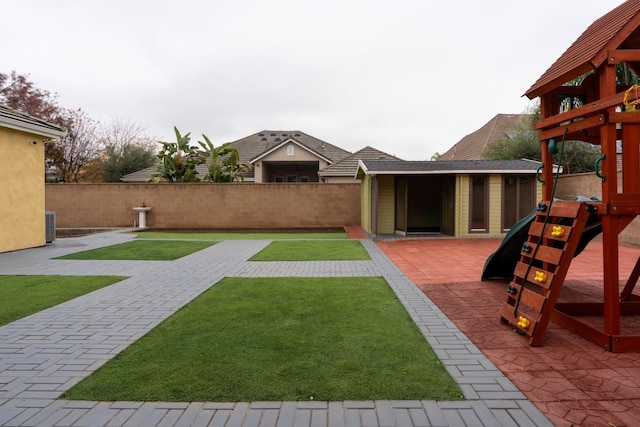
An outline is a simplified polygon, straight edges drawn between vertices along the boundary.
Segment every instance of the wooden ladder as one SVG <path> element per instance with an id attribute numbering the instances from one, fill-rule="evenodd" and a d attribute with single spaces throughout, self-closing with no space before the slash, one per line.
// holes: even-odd
<path id="1" fill-rule="evenodd" d="M 522 248 L 520 259 L 514 270 L 514 275 L 507 291 L 507 297 L 500 311 L 502 323 L 513 325 L 519 333 L 529 336 L 529 345 L 540 346 L 570 265 L 575 253 L 585 226 L 590 215 L 587 204 L 579 202 L 554 201 L 549 212 L 550 202 L 546 201 L 538 204 L 538 212 L 530 227 L 528 237 Z M 545 226 L 545 218 L 548 214 L 549 217 Z"/>

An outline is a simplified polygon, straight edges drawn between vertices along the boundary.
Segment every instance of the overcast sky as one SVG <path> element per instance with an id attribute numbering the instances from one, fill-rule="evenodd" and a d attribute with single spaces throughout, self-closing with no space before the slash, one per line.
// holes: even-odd
<path id="1" fill-rule="evenodd" d="M 173 126 L 197 136 L 204 133 L 217 145 L 265 130 L 299 130 L 353 152 L 368 145 L 409 160 L 426 160 L 436 152 L 442 153 L 466 135 L 481 127 L 498 113 L 522 113 L 531 103 L 523 94 L 594 20 L 624 2 L 620 0 L 489 0 L 437 1 L 425 0 L 125 0 L 34 0 L 3 2 L 0 30 L 0 72 L 28 74 L 37 87 L 59 94 L 58 103 L 65 108 L 82 108 L 95 120 L 129 119 L 146 128 L 147 133 L 162 140 L 174 141 Z"/>

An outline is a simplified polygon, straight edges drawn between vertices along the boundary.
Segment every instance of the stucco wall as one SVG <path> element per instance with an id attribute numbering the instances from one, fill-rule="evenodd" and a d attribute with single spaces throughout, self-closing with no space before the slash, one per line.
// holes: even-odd
<path id="1" fill-rule="evenodd" d="M 45 245 L 44 148 L 43 137 L 6 128 L 0 127 L 0 252 L 41 246 Z"/>
<path id="2" fill-rule="evenodd" d="M 139 217 L 131 208 L 142 203 L 152 208 L 147 217 L 147 225 L 151 228 L 263 229 L 312 228 L 337 227 L 360 224 L 360 183 L 350 184 L 217 184 L 199 183 L 195 184 L 46 184 L 46 210 L 56 211 L 56 224 L 58 228 L 103 227 L 130 227 Z"/>

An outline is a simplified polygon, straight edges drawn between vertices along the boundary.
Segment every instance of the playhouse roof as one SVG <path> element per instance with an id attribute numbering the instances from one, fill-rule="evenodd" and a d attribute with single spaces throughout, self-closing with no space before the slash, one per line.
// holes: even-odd
<path id="1" fill-rule="evenodd" d="M 529 99 L 533 99 L 546 93 L 580 76 L 601 66 L 608 58 L 608 51 L 615 49 L 624 49 L 626 44 L 637 46 L 640 39 L 640 0 L 628 0 L 592 23 L 584 32 L 537 81 L 525 94 Z M 640 68 L 629 64 L 636 70 Z"/>

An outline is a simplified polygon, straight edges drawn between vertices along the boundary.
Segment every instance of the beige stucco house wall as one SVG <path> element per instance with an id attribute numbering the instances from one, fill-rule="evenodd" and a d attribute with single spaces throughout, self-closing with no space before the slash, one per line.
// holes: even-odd
<path id="1" fill-rule="evenodd" d="M 60 129 L 15 110 L 0 105 L 0 201 L 0 252 L 5 252 L 45 245 L 45 163 L 44 152 L 46 139 L 65 135 Z"/>
<path id="2" fill-rule="evenodd" d="M 328 159 L 320 157 L 301 144 L 297 144 L 292 140 L 288 143 L 280 146 L 264 154 L 257 159 L 253 161 L 254 171 L 254 183 L 273 182 L 272 176 L 277 176 L 282 177 L 283 182 L 287 182 L 287 177 L 295 177 L 297 183 L 302 179 L 306 179 L 306 182 L 318 182 L 317 172 L 324 169 L 330 164 Z"/>

